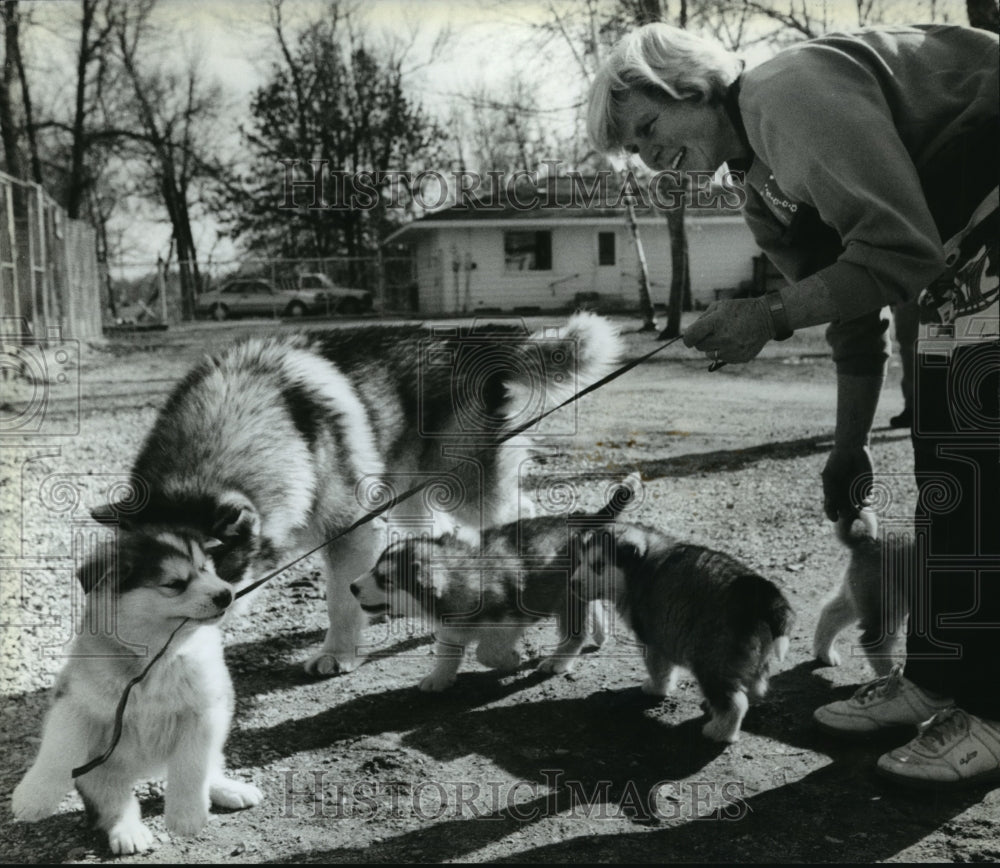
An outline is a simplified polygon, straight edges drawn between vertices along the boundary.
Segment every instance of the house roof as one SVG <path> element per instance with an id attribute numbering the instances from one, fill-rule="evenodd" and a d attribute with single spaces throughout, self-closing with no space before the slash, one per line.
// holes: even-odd
<path id="1" fill-rule="evenodd" d="M 425 229 L 486 227 L 510 223 L 551 224 L 620 222 L 624 216 L 628 199 L 634 199 L 636 221 L 662 221 L 667 210 L 677 206 L 682 193 L 669 184 L 669 178 L 636 179 L 632 174 L 624 180 L 611 173 L 601 175 L 565 175 L 543 180 L 539 185 L 524 183 L 505 186 L 496 181 L 493 187 L 463 196 L 463 201 L 428 213 L 410 222 L 385 239 L 386 243 L 396 240 L 405 233 Z M 739 212 L 742 196 L 741 192 L 711 184 L 686 196 L 687 212 L 693 217 L 734 218 L 742 222 Z"/>

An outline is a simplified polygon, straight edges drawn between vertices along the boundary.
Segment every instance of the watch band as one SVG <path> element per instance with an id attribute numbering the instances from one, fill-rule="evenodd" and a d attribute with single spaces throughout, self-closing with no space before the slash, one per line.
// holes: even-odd
<path id="1" fill-rule="evenodd" d="M 789 325 L 787 314 L 784 303 L 778 290 L 770 290 L 765 294 L 765 298 L 775 331 L 774 339 L 778 341 L 782 341 L 789 338 L 793 335 L 793 331 Z"/>

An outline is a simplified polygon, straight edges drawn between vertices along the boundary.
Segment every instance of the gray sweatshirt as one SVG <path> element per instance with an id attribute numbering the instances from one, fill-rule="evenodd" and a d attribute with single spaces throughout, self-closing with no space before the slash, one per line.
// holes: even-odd
<path id="1" fill-rule="evenodd" d="M 747 172 L 747 201 L 743 213 L 760 246 L 790 282 L 821 281 L 829 288 L 840 318 L 828 332 L 840 373 L 878 373 L 885 359 L 884 327 L 877 322 L 880 307 L 913 299 L 945 269 L 942 241 L 920 180 L 955 138 L 1000 120 L 1000 43 L 994 34 L 955 25 L 887 27 L 849 34 L 837 33 L 794 45 L 741 76 L 738 108 L 754 158 Z"/>

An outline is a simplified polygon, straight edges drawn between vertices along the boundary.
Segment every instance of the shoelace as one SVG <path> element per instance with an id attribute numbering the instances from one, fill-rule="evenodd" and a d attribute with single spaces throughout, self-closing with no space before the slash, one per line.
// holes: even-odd
<path id="1" fill-rule="evenodd" d="M 863 705 L 891 694 L 898 690 L 902 675 L 902 666 L 896 663 L 888 675 L 868 683 L 857 690 L 853 697 L 858 703 Z"/>
<path id="2" fill-rule="evenodd" d="M 967 718 L 959 709 L 950 708 L 937 713 L 921 726 L 917 741 L 928 747 L 935 746 L 941 749 L 957 736 L 963 734 L 967 729 Z"/>

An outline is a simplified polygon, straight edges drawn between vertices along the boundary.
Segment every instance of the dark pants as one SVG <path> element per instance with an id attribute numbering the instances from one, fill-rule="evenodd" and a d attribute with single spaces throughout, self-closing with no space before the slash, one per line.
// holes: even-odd
<path id="1" fill-rule="evenodd" d="M 916 513 L 917 571 L 907 644 L 906 676 L 919 686 L 954 698 L 960 707 L 979 716 L 1000 721 L 1000 341 L 961 346 L 949 356 L 918 353 L 915 381 L 915 414 L 912 437 L 918 493 Z"/>

